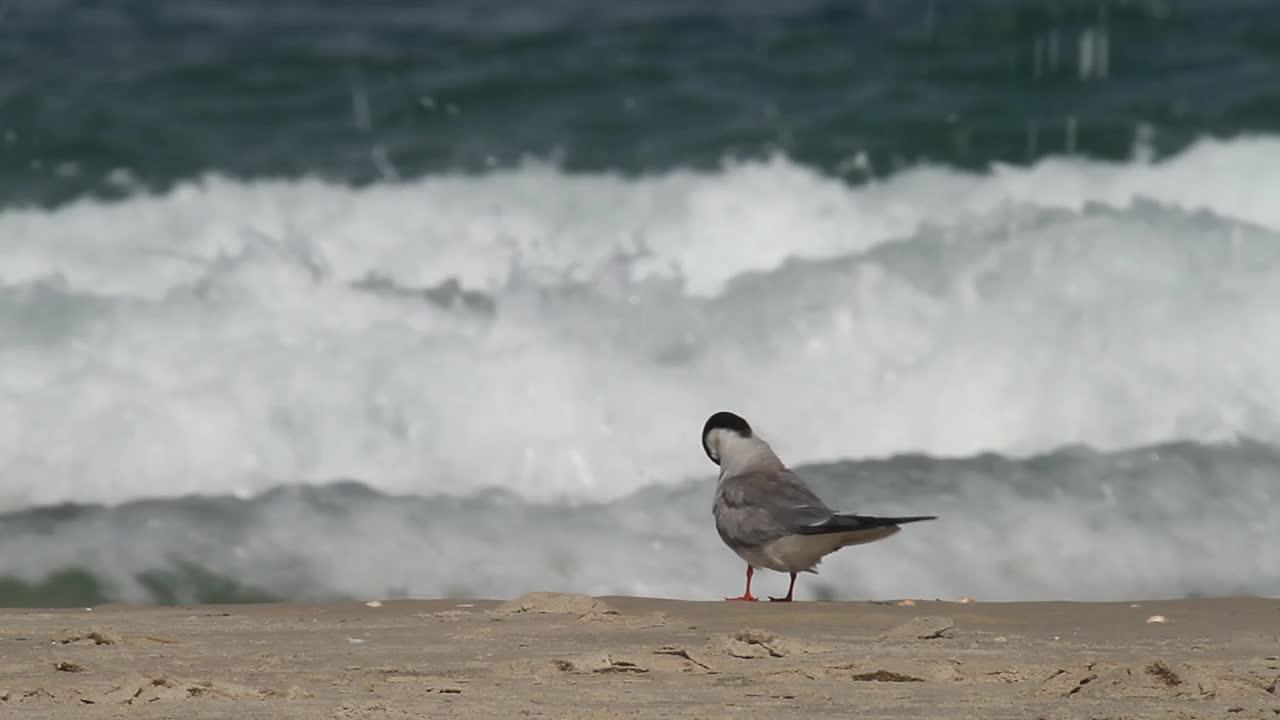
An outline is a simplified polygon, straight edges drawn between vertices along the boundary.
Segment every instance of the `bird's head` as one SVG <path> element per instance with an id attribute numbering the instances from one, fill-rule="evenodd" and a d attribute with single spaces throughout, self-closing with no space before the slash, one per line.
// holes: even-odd
<path id="1" fill-rule="evenodd" d="M 722 476 L 733 476 L 743 472 L 780 469 L 784 467 L 767 443 L 756 435 L 748 422 L 739 415 L 726 411 L 720 411 L 710 416 L 704 425 L 702 433 L 702 447 L 710 460 L 721 467 Z"/>

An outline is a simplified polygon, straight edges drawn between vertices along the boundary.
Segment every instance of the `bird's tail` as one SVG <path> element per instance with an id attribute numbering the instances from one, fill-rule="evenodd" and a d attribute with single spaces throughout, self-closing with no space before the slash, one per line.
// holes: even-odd
<path id="1" fill-rule="evenodd" d="M 937 519 L 937 516 L 920 516 L 890 517 L 854 516 L 863 521 L 872 521 L 880 524 L 889 525 L 898 525 L 915 522 Z"/>
<path id="2" fill-rule="evenodd" d="M 897 526 L 908 523 L 936 519 L 937 516 L 881 517 L 860 515 L 853 513 L 836 513 L 824 522 L 800 529 L 799 533 L 812 535 L 881 529 L 890 529 L 890 534 L 896 531 Z M 886 536 L 877 533 L 877 537 Z"/>

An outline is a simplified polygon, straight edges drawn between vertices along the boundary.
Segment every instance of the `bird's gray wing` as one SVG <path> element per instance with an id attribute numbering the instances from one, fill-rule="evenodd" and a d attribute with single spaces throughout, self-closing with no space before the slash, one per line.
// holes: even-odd
<path id="1" fill-rule="evenodd" d="M 713 508 L 717 529 L 722 539 L 732 547 L 755 547 L 785 536 L 804 533 L 807 528 L 824 525 L 835 515 L 791 470 L 754 472 L 723 479 L 719 484 Z"/>

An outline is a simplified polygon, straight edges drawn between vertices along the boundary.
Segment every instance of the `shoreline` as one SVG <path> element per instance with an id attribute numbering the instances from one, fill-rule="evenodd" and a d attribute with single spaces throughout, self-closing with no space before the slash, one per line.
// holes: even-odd
<path id="1" fill-rule="evenodd" d="M 1124 718 L 1216 717 L 1280 719 L 1280 599 L 1243 597 L 1117 602 L 1005 602 L 897 601 L 746 603 L 532 593 L 513 600 L 396 600 L 364 602 L 159 606 L 104 605 L 90 609 L 0 609 L 0 716 L 59 719 L 77 717 L 309 718 L 526 717 L 573 718 L 652 717 L 973 717 Z"/>

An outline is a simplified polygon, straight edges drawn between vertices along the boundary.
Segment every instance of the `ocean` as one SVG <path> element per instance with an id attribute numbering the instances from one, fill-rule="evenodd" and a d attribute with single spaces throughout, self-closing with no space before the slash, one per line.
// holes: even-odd
<path id="1" fill-rule="evenodd" d="M 697 437 L 707 416 L 722 409 L 741 413 L 835 507 L 872 514 L 939 514 L 889 539 L 837 552 L 797 585 L 799 599 L 931 598 L 1107 600 L 1280 593 L 1280 2 L 1207 0 L 674 2 L 328 0 L 121 2 L 8 0 L 0 14 L 0 606 L 513 596 L 533 589 L 710 600 L 740 593 L 744 565 L 717 538 L 709 509 L 716 475 Z M 756 587 L 781 593 L 787 579 L 769 572 Z"/>

